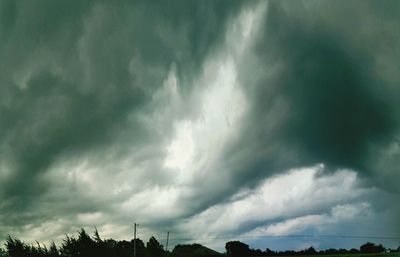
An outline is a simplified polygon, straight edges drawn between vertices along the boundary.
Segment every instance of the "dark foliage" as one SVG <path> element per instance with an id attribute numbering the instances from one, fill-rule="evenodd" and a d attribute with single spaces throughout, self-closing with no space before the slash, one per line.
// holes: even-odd
<path id="1" fill-rule="evenodd" d="M 251 250 L 250 250 L 248 245 L 239 241 L 229 241 L 231 242 L 227 242 L 225 246 L 227 253 L 228 256 L 246 256 L 251 255 Z"/>
<path id="2" fill-rule="evenodd" d="M 1 247 L 0 250 L 0 257 L 6 257 L 6 253 Z"/>
<path id="3" fill-rule="evenodd" d="M 383 253 L 387 250 L 381 245 L 376 245 L 370 242 L 363 244 L 360 248 L 360 250 L 353 248 L 349 250 L 345 249 L 334 249 L 332 248 L 324 250 L 318 251 L 311 247 L 303 250 L 297 251 L 290 250 L 282 251 L 274 251 L 268 248 L 264 252 L 259 249 L 250 249 L 248 245 L 238 241 L 233 241 L 226 243 L 227 256 L 292 256 L 327 255 L 334 255 L 357 254 L 364 253 L 362 254 L 375 253 Z M 394 249 L 390 250 L 390 252 L 396 252 L 400 250 L 400 246 L 398 250 Z"/>
<path id="4" fill-rule="evenodd" d="M 146 249 L 147 257 L 160 257 L 164 255 L 164 250 L 163 245 L 162 245 L 157 241 L 155 237 L 151 237 L 147 243 L 146 245 Z"/>
<path id="5" fill-rule="evenodd" d="M 14 239 L 9 236 L 6 243 L 6 248 L 8 256 L 13 257 L 32 257 L 47 256 L 47 251 L 44 250 L 38 243 L 38 247 L 30 246 L 17 239 Z"/>
<path id="6" fill-rule="evenodd" d="M 133 257 L 135 240 L 127 241 L 126 240 L 118 241 L 111 239 L 101 239 L 96 228 L 93 236 L 89 236 L 83 228 L 78 233 L 77 237 L 67 235 L 59 248 L 52 240 L 48 247 L 40 244 L 30 245 L 9 236 L 5 244 L 5 251 L 0 247 L 0 257 Z M 386 248 L 381 245 L 376 245 L 370 242 L 364 243 L 359 249 L 329 249 L 318 251 L 312 247 L 298 251 L 289 250 L 283 251 L 275 251 L 268 248 L 264 251 L 257 249 L 250 249 L 248 244 L 238 241 L 231 241 L 226 243 L 226 255 L 231 256 L 245 257 L 256 256 L 290 256 L 323 255 L 358 254 L 382 253 L 386 252 Z M 220 256 L 221 254 L 213 250 L 199 244 L 176 245 L 172 252 L 168 252 L 164 251 L 163 245 L 159 243 L 155 237 L 151 237 L 146 244 L 140 239 L 136 239 L 136 257 L 205 257 Z M 400 252 L 400 248 L 387 250 L 390 252 Z"/>
<path id="7" fill-rule="evenodd" d="M 219 253 L 212 250 L 199 244 L 188 244 L 186 245 L 176 245 L 171 254 L 174 257 L 209 257 L 221 255 Z"/>
<path id="8" fill-rule="evenodd" d="M 360 248 L 360 252 L 363 253 L 381 253 L 386 251 L 386 249 L 381 245 L 376 245 L 372 243 L 368 242 L 367 243 L 362 245 Z"/>
<path id="9" fill-rule="evenodd" d="M 35 246 L 31 246 L 17 239 L 15 239 L 9 236 L 6 243 L 6 251 L 0 250 L 0 257 L 132 257 L 134 250 L 134 240 L 128 241 L 118 241 L 111 239 L 102 240 L 96 228 L 93 237 L 89 236 L 83 228 L 78 233 L 78 237 L 72 237 L 67 235 L 58 249 L 54 242 L 51 242 L 49 248 L 41 246 L 39 243 Z M 137 257 L 152 257 L 163 256 L 164 252 L 162 247 L 153 236 L 148 243 L 149 249 L 146 248 L 142 240 L 136 238 L 136 245 Z"/>

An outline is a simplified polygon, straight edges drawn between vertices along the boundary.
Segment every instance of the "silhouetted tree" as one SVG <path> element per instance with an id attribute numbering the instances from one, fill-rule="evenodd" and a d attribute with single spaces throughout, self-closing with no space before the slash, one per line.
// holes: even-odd
<path id="1" fill-rule="evenodd" d="M 59 257 L 60 255 L 60 254 L 53 240 L 50 244 L 50 246 L 48 252 L 48 256 L 51 257 Z"/>
<path id="2" fill-rule="evenodd" d="M 107 240 L 102 240 L 101 243 L 98 243 L 99 249 L 97 250 L 102 252 L 98 255 L 101 257 L 102 256 L 113 257 L 117 257 L 117 241 L 116 241 L 113 239 L 105 239 Z"/>
<path id="3" fill-rule="evenodd" d="M 133 257 L 134 240 L 128 241 L 118 241 L 111 239 L 102 240 L 96 228 L 93 236 L 89 236 L 82 228 L 78 233 L 77 237 L 67 235 L 60 248 L 57 248 L 53 240 L 50 244 L 48 248 L 38 243 L 30 245 L 9 236 L 5 242 L 6 250 L 0 249 L 0 257 Z M 253 256 L 291 256 L 314 255 L 318 254 L 323 255 L 327 255 L 331 254 L 338 255 L 343 255 L 351 253 L 373 253 L 373 254 L 385 252 L 387 250 L 381 245 L 376 245 L 369 242 L 364 244 L 359 249 L 329 249 L 317 251 L 312 247 L 298 251 L 289 250 L 276 252 L 267 248 L 264 252 L 258 249 L 250 249 L 248 245 L 239 241 L 229 241 L 225 246 L 228 256 L 248 257 Z M 221 255 L 213 250 L 199 244 L 181 245 L 177 245 L 171 253 L 164 251 L 162 245 L 157 241 L 155 237 L 151 237 L 145 246 L 142 240 L 136 238 L 136 243 L 137 257 L 208 257 Z M 390 252 L 400 251 L 400 248 L 390 250 Z"/>
<path id="4" fill-rule="evenodd" d="M 32 256 L 39 257 L 48 256 L 48 251 L 45 245 L 43 248 L 39 243 L 40 242 L 35 242 L 37 243 L 37 247 L 34 247 L 33 244 L 30 248 L 30 253 Z"/>
<path id="5" fill-rule="evenodd" d="M 7 256 L 7 252 L 2 248 L 0 248 L 0 257 L 6 257 Z"/>
<path id="6" fill-rule="evenodd" d="M 268 256 L 272 256 L 277 255 L 277 252 L 270 250 L 272 249 L 267 248 L 264 253 L 264 254 Z"/>
<path id="7" fill-rule="evenodd" d="M 69 257 L 76 256 L 78 251 L 76 248 L 76 239 L 73 237 L 69 237 L 67 234 L 65 240 L 64 238 L 60 250 L 60 255 L 63 257 Z"/>
<path id="8" fill-rule="evenodd" d="M 253 249 L 249 250 L 251 251 L 251 256 L 264 256 L 264 253 L 259 249 Z"/>
<path id="9" fill-rule="evenodd" d="M 239 241 L 229 241 L 231 242 L 227 242 L 225 246 L 227 253 L 228 256 L 246 256 L 250 255 L 251 252 L 248 245 Z"/>
<path id="10" fill-rule="evenodd" d="M 360 247 L 360 252 L 365 253 L 381 253 L 386 251 L 386 249 L 381 245 L 376 245 L 370 242 L 368 242 L 364 244 Z"/>
<path id="11" fill-rule="evenodd" d="M 96 227 L 95 229 L 93 237 L 92 235 L 93 246 L 92 253 L 97 257 L 109 257 L 116 256 L 115 253 L 115 249 L 107 247 L 107 244 L 101 238 L 97 229 Z"/>
<path id="12" fill-rule="evenodd" d="M 77 244 L 79 253 L 79 256 L 85 257 L 89 257 L 94 256 L 95 250 L 94 252 L 95 246 L 95 241 L 88 235 L 84 229 L 81 229 L 81 230 L 78 234 Z"/>
<path id="13" fill-rule="evenodd" d="M 60 249 L 60 253 L 62 257 L 90 257 L 95 255 L 96 253 L 96 249 L 95 251 L 96 244 L 94 240 L 88 235 L 84 229 L 80 229 L 82 230 L 78 233 L 78 238 L 76 239 L 72 237 L 67 236 L 64 240 L 62 245 Z"/>
<path id="14" fill-rule="evenodd" d="M 303 250 L 303 251 L 305 255 L 316 255 L 317 253 L 317 251 L 312 247 L 307 248 L 309 249 Z"/>
<path id="15" fill-rule="evenodd" d="M 6 251 L 2 248 L 0 248 L 0 257 L 6 257 Z"/>
<path id="16" fill-rule="evenodd" d="M 6 247 L 7 253 L 9 257 L 25 257 L 30 256 L 30 247 L 25 244 L 21 241 L 17 239 L 14 239 L 10 236 L 8 236 L 6 243 Z"/>
<path id="17" fill-rule="evenodd" d="M 146 245 L 146 256 L 151 257 L 159 257 L 164 255 L 164 252 L 163 245 L 162 245 L 157 241 L 155 237 L 152 236 L 149 240 Z"/>
<path id="18" fill-rule="evenodd" d="M 130 242 L 124 240 L 122 241 L 118 241 L 116 246 L 117 256 L 126 257 L 134 256 L 133 255 L 133 244 Z"/>
<path id="19" fill-rule="evenodd" d="M 137 257 L 145 257 L 146 255 L 146 248 L 144 243 L 141 239 L 137 238 L 136 241 L 136 247 L 137 253 Z M 135 240 L 133 240 L 135 239 L 131 240 L 132 246 L 132 248 Z M 133 251 L 132 252 L 133 254 Z"/>

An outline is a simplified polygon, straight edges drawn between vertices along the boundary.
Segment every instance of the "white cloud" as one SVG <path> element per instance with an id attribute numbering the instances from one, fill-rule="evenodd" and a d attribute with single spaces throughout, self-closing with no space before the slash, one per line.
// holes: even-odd
<path id="1" fill-rule="evenodd" d="M 166 186 L 162 187 L 152 187 L 135 194 L 130 198 L 122 203 L 120 206 L 120 210 L 125 216 L 134 215 L 136 219 L 141 221 L 150 223 L 151 221 L 155 222 L 156 221 L 165 219 L 176 218 L 184 213 L 184 206 L 179 206 L 178 198 L 180 194 L 184 193 L 184 189 L 176 186 Z"/>
<path id="2" fill-rule="evenodd" d="M 267 235 L 290 235 L 295 234 L 301 231 L 310 226 L 319 226 L 327 223 L 331 221 L 328 216 L 323 214 L 324 215 L 308 215 L 301 217 L 293 219 L 292 219 L 279 223 L 268 226 L 264 233 Z"/>
<path id="3" fill-rule="evenodd" d="M 274 233 L 296 227 L 299 224 L 305 224 L 315 222 L 322 222 L 325 216 L 314 215 L 314 212 L 321 209 L 325 209 L 343 202 L 350 202 L 367 193 L 369 191 L 358 187 L 357 177 L 355 172 L 343 170 L 332 174 L 322 175 L 323 171 L 322 165 L 314 167 L 292 170 L 285 174 L 265 180 L 258 188 L 238 199 L 235 196 L 231 202 L 213 206 L 201 213 L 188 220 L 181 228 L 187 231 L 192 230 L 194 234 L 210 235 L 236 233 L 241 230 L 244 224 L 268 223 L 277 218 L 287 218 L 296 217 L 300 215 L 308 214 L 299 219 L 295 219 L 287 223 L 283 223 L 270 228 Z M 344 217 L 343 211 L 349 215 L 355 215 L 357 211 L 354 206 L 343 205 L 339 205 L 333 209 L 332 214 L 334 218 Z"/>
<path id="4" fill-rule="evenodd" d="M 251 231 L 244 234 L 244 236 L 261 236 L 265 235 L 276 236 L 295 235 L 311 228 L 320 231 L 327 231 L 328 226 L 342 223 L 357 218 L 361 215 L 365 217 L 370 215 L 372 211 L 368 203 L 361 202 L 363 203 L 356 203 L 334 206 L 329 213 L 317 214 L 312 214 L 288 219 L 282 222 L 279 222 L 264 226 L 258 227 Z"/>
<path id="5" fill-rule="evenodd" d="M 191 121 L 183 121 L 177 125 L 176 137 L 173 140 L 168 147 L 167 152 L 168 150 L 167 156 L 165 160 L 165 167 L 176 168 L 181 170 L 188 166 L 191 162 L 193 157 L 194 149 L 193 130 Z"/>
<path id="6" fill-rule="evenodd" d="M 201 177 L 214 172 L 218 161 L 226 144 L 233 140 L 239 130 L 241 118 L 245 115 L 247 108 L 247 101 L 237 77 L 239 64 L 246 48 L 250 44 L 256 30 L 262 19 L 266 6 L 263 2 L 256 8 L 243 10 L 239 16 L 232 24 L 226 34 L 226 40 L 224 50 L 206 60 L 203 70 L 203 74 L 195 81 L 195 89 L 191 97 L 198 105 L 199 110 L 197 116 L 187 119 L 180 120 L 175 122 L 175 136 L 166 144 L 167 154 L 164 163 L 166 167 L 179 169 L 179 182 L 185 184 L 191 183 Z"/>
<path id="7" fill-rule="evenodd" d="M 87 224 L 100 224 L 104 219 L 104 215 L 100 212 L 93 212 L 89 213 L 81 213 L 77 215 L 77 219 L 80 223 Z"/>

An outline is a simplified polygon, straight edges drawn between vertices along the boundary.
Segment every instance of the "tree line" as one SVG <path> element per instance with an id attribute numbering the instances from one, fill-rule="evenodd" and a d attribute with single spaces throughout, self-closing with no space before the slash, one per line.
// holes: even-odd
<path id="1" fill-rule="evenodd" d="M 171 252 L 165 251 L 163 245 L 158 242 L 156 238 L 152 236 L 146 244 L 140 239 L 133 239 L 129 241 L 123 240 L 120 241 L 112 239 L 101 239 L 97 230 L 97 228 L 91 237 L 83 228 L 78 233 L 77 237 L 67 235 L 58 248 L 53 241 L 47 246 L 38 243 L 34 244 L 28 244 L 18 239 L 9 236 L 5 243 L 5 249 L 0 248 L 0 257 L 133 257 L 134 247 L 136 247 L 136 257 L 208 257 L 221 255 L 221 254 L 199 244 L 176 245 Z M 247 256 L 284 256 L 307 255 L 341 254 L 358 253 L 380 253 L 388 251 L 381 245 L 377 245 L 368 242 L 357 249 L 345 250 L 347 249 L 330 249 L 318 251 L 312 247 L 298 251 L 273 251 L 268 248 L 264 251 L 257 249 L 250 249 L 248 245 L 239 241 L 231 241 L 226 243 L 225 247 L 226 251 L 225 255 L 242 257 Z M 400 247 L 397 249 L 392 249 L 389 251 L 400 251 Z"/>
<path id="2" fill-rule="evenodd" d="M 349 254 L 368 254 L 375 253 L 396 252 L 400 252 L 400 246 L 396 249 L 387 249 L 381 244 L 377 245 L 373 243 L 369 242 L 362 244 L 358 250 L 354 248 L 349 250 L 347 249 L 336 249 L 332 248 L 324 250 L 317 251 L 314 247 L 309 247 L 309 248 L 297 251 L 292 250 L 280 251 L 274 251 L 268 248 L 264 251 L 257 249 L 250 249 L 248 245 L 242 242 L 238 241 L 231 241 L 226 243 L 225 248 L 228 256 L 236 256 L 240 257 L 247 256 L 293 256 L 316 255 L 326 255 Z"/>
<path id="3" fill-rule="evenodd" d="M 163 246 L 153 237 L 150 238 L 146 245 L 139 239 L 128 241 L 125 240 L 119 241 L 112 239 L 108 239 L 104 240 L 100 238 L 97 228 L 93 236 L 89 236 L 85 230 L 81 229 L 78 233 L 78 237 L 69 236 L 67 235 L 63 240 L 61 246 L 57 247 L 53 240 L 48 247 L 39 243 L 30 245 L 25 243 L 18 239 L 13 238 L 9 236 L 5 244 L 5 249 L 0 253 L 0 257 L 82 257 L 133 257 L 134 245 L 136 242 L 137 257 L 148 257 L 150 256 L 159 257 L 163 256 L 164 252 Z"/>
<path id="4" fill-rule="evenodd" d="M 18 239 L 8 236 L 5 245 L 5 249 L 0 248 L 0 257 L 133 257 L 134 247 L 136 250 L 136 257 L 189 257 L 214 256 L 218 253 L 198 244 L 184 245 L 176 245 L 172 252 L 165 251 L 163 245 L 159 243 L 153 235 L 146 244 L 140 239 L 133 239 L 129 241 L 123 240 L 105 239 L 101 239 L 96 228 L 94 235 L 90 236 L 83 228 L 78 233 L 77 237 L 67 235 L 58 248 L 53 240 L 48 246 L 39 243 L 33 244 L 28 244 Z"/>

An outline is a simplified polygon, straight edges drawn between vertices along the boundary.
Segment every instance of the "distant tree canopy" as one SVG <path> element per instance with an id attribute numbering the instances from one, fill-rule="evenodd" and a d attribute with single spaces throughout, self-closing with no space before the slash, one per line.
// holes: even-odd
<path id="1" fill-rule="evenodd" d="M 251 254 L 251 252 L 248 245 L 239 241 L 229 241 L 231 242 L 227 242 L 225 246 L 227 253 L 228 256 L 247 256 Z"/>
<path id="2" fill-rule="evenodd" d="M 387 251 L 382 245 L 376 245 L 369 242 L 362 245 L 359 250 L 354 248 L 349 250 L 345 249 L 332 249 L 334 248 L 318 251 L 311 247 L 303 250 L 295 251 L 291 250 L 281 251 L 274 251 L 268 248 L 264 251 L 257 249 L 250 249 L 248 245 L 239 241 L 231 241 L 226 243 L 225 247 L 226 249 L 226 254 L 229 256 L 299 256 L 322 255 L 328 255 L 337 254 L 335 255 L 343 254 L 378 253 L 382 253 Z M 400 246 L 398 250 L 394 249 L 390 250 L 392 252 L 396 252 L 400 250 Z"/>
<path id="3" fill-rule="evenodd" d="M 363 253 L 381 253 L 386 251 L 386 249 L 380 244 L 381 245 L 376 245 L 372 243 L 368 242 L 364 244 L 360 247 L 360 252 Z"/>
<path id="4" fill-rule="evenodd" d="M 96 228 L 93 236 L 89 236 L 83 228 L 78 233 L 77 237 L 67 235 L 59 248 L 53 241 L 47 246 L 38 243 L 34 244 L 27 244 L 18 239 L 8 237 L 5 244 L 5 250 L 0 247 L 0 257 L 133 257 L 135 240 L 125 241 L 117 241 L 113 239 L 101 239 Z M 231 241 L 226 243 L 225 247 L 227 256 L 249 257 L 254 256 L 294 256 L 317 255 L 346 254 L 361 254 L 373 253 L 373 254 L 386 252 L 385 247 L 368 242 L 362 245 L 359 250 L 354 248 L 349 250 L 345 249 L 329 249 L 318 251 L 312 247 L 303 250 L 295 251 L 291 250 L 281 251 L 274 251 L 268 248 L 264 251 L 257 249 L 250 249 L 248 244 L 238 241 Z M 152 236 L 146 244 L 141 239 L 136 239 L 136 257 L 209 257 L 221 255 L 220 253 L 199 244 L 176 245 L 172 252 L 167 252 L 163 250 L 163 245 L 158 242 L 156 238 Z M 391 252 L 399 252 L 400 248 L 388 250 Z"/>

